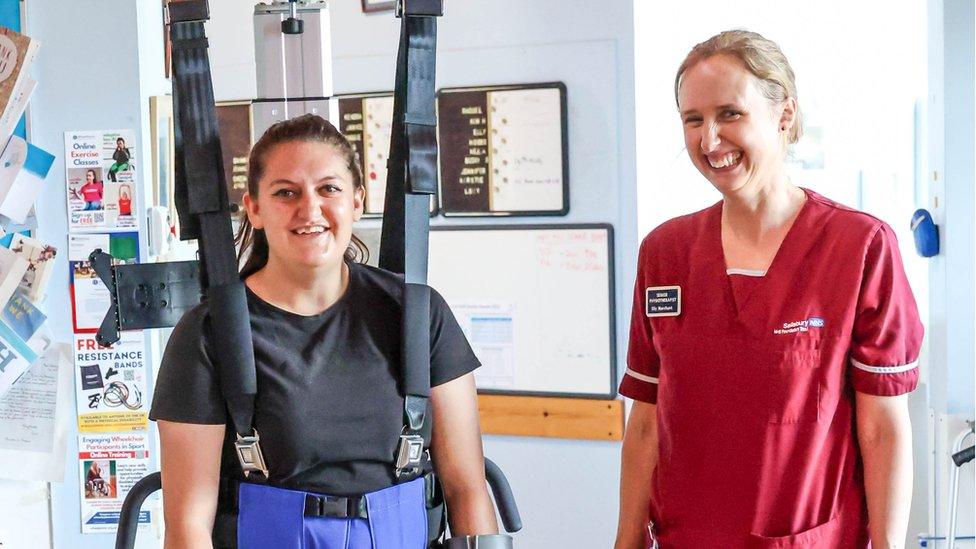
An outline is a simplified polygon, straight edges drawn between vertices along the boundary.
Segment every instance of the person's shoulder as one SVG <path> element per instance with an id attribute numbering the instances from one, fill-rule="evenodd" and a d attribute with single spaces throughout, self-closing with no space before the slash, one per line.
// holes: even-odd
<path id="1" fill-rule="evenodd" d="M 873 215 L 830 199 L 808 189 L 804 189 L 807 194 L 811 207 L 818 209 L 824 220 L 822 225 L 825 230 L 841 235 L 849 241 L 858 240 L 868 241 L 880 232 L 893 234 L 891 227 L 884 221 Z"/>
<path id="2" fill-rule="evenodd" d="M 175 340 L 182 343 L 188 343 L 192 340 L 199 340 L 203 338 L 205 333 L 205 324 L 208 320 L 209 314 L 209 307 L 207 301 L 202 301 L 184 314 L 177 323 L 170 337 L 170 341 Z"/>
<path id="3" fill-rule="evenodd" d="M 378 295 L 390 298 L 398 302 L 402 300 L 403 275 L 366 264 L 350 262 L 348 263 L 351 281 L 358 289 L 362 289 L 374 296 Z"/>

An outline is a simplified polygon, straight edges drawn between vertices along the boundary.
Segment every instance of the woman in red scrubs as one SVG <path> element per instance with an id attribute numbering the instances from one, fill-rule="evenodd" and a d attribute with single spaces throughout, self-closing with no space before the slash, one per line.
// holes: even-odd
<path id="1" fill-rule="evenodd" d="M 905 394 L 916 388 L 922 328 L 891 227 L 877 219 L 790 183 L 784 162 L 788 146 L 800 139 L 802 124 L 792 69 L 776 44 L 750 31 L 726 31 L 695 47 L 678 70 L 675 89 L 687 150 L 697 169 L 723 194 L 723 200 L 705 210 L 670 220 L 648 234 L 640 248 L 627 369 L 619 391 L 634 400 L 623 444 L 620 515 L 616 548 L 643 548 L 654 542 L 665 548 L 744 547 L 839 548 L 904 547 L 912 484 L 911 435 Z"/>

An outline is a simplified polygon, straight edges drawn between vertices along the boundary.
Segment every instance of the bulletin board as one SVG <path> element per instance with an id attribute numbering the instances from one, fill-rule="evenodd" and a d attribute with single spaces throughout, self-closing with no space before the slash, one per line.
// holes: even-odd
<path id="1" fill-rule="evenodd" d="M 437 227 L 430 232 L 429 284 L 444 296 L 483 366 L 474 372 L 479 390 L 483 394 L 574 397 L 608 399 L 616 395 L 613 227 L 605 224 L 578 224 L 574 225 L 540 225 Z"/>
<path id="2" fill-rule="evenodd" d="M 340 95 L 334 98 L 338 104 L 338 129 L 348 140 L 357 154 L 360 168 L 363 175 L 365 190 L 364 217 L 369 218 L 381 217 L 384 211 L 387 177 L 387 165 L 391 144 L 394 97 L 392 92 L 369 93 Z M 432 196 L 430 211 L 433 216 L 436 212 L 437 200 Z"/>
<path id="3" fill-rule="evenodd" d="M 566 85 L 558 83 L 445 89 L 439 91 L 437 99 L 439 156 L 440 209 L 446 216 L 565 215 L 569 209 Z"/>

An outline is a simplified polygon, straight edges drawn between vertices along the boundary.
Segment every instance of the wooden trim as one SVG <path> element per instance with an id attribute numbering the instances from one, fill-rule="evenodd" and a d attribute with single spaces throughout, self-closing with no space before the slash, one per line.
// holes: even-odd
<path id="1" fill-rule="evenodd" d="M 479 395 L 479 410 L 483 434 L 489 434 L 618 441 L 622 440 L 624 429 L 624 406 L 622 400 L 605 400 L 489 395 Z"/>

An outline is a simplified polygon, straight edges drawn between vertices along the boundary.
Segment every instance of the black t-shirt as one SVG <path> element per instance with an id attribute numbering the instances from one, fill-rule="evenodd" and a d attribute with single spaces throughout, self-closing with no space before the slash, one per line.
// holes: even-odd
<path id="1" fill-rule="evenodd" d="M 403 425 L 403 396 L 400 388 L 400 364 L 402 279 L 393 273 L 350 262 L 348 288 L 339 301 L 317 316 L 302 316 L 276 308 L 248 290 L 248 305 L 254 345 L 258 391 L 255 403 L 255 424 L 269 471 L 269 483 L 279 487 L 339 495 L 363 494 L 395 484 L 394 455 Z M 218 377 L 204 333 L 209 320 L 205 302 L 186 314 L 174 329 L 162 359 L 150 415 L 150 419 L 197 424 L 223 424 L 228 425 L 220 476 L 243 479 L 231 441 L 236 437 L 218 386 Z M 443 297 L 431 291 L 431 386 L 441 385 L 474 370 L 480 365 Z"/>

